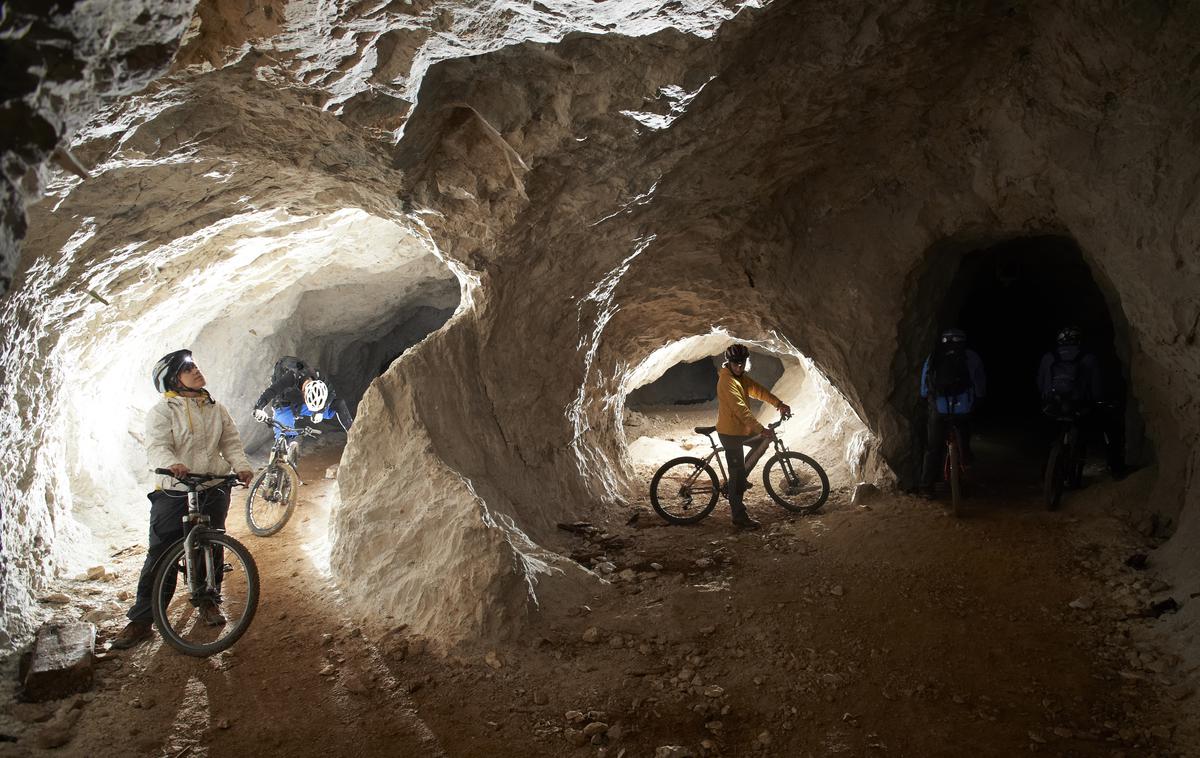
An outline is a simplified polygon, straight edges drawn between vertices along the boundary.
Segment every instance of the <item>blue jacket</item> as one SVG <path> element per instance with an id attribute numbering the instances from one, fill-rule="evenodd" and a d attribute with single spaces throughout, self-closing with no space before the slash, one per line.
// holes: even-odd
<path id="1" fill-rule="evenodd" d="M 935 400 L 937 412 L 943 415 L 966 415 L 972 412 L 977 399 L 986 397 L 986 377 L 981 359 L 973 350 L 967 349 L 967 365 L 972 385 L 968 391 L 954 396 L 937 396 Z M 921 375 L 920 396 L 927 399 L 932 391 L 928 384 L 928 376 L 932 355 L 924 363 Z"/>

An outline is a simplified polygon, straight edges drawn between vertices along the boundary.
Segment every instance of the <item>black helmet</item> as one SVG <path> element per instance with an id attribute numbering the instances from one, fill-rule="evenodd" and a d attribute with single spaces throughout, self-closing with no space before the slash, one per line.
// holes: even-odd
<path id="1" fill-rule="evenodd" d="M 1075 326 L 1066 326 L 1059 330 L 1056 336 L 1056 343 L 1061 346 L 1079 346 L 1082 342 L 1082 330 Z"/>
<path id="2" fill-rule="evenodd" d="M 725 360 L 730 363 L 743 364 L 750 358 L 750 351 L 746 346 L 739 344 L 733 344 L 725 352 Z"/>
<path id="3" fill-rule="evenodd" d="M 152 380 L 157 391 L 163 393 L 174 390 L 176 386 L 176 380 L 179 374 L 184 367 L 193 363 L 192 352 L 186 349 L 182 349 L 170 353 L 159 359 L 152 369 Z"/>
<path id="4" fill-rule="evenodd" d="M 957 345 L 965 344 L 967 340 L 967 335 L 963 330 L 956 328 L 950 328 L 943 331 L 940 337 L 939 342 L 944 345 L 952 344 Z"/>

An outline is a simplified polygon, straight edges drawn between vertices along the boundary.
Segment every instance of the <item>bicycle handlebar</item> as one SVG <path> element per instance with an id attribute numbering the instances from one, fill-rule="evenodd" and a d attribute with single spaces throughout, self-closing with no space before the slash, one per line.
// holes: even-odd
<path id="1" fill-rule="evenodd" d="M 161 468 L 157 468 L 153 470 L 156 474 L 170 477 L 181 483 L 198 485 L 213 480 L 222 480 L 226 483 L 232 484 L 240 482 L 238 476 L 232 473 L 226 474 L 221 474 L 199 473 L 190 472 L 182 478 L 177 476 L 169 469 Z"/>
<path id="2" fill-rule="evenodd" d="M 785 415 L 781 415 L 780 419 L 779 419 L 773 423 L 767 425 L 767 427 L 771 429 L 775 429 L 781 425 L 785 421 L 791 418 L 791 414 L 787 414 Z"/>
<path id="3" fill-rule="evenodd" d="M 301 428 L 287 426 L 272 418 L 268 418 L 261 422 L 271 426 L 277 428 L 281 431 L 287 433 L 294 433 L 303 436 L 307 436 L 314 437 L 323 434 L 320 430 L 309 427 Z"/>

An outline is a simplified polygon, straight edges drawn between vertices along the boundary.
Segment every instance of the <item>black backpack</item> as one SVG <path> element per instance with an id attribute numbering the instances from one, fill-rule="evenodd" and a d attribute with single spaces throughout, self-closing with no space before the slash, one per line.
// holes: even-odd
<path id="1" fill-rule="evenodd" d="M 1062 398 L 1077 399 L 1080 395 L 1080 355 L 1070 358 L 1063 357 L 1056 352 L 1050 368 L 1050 386 L 1052 394 Z"/>
<path id="2" fill-rule="evenodd" d="M 972 383 L 967 358 L 967 348 L 963 345 L 941 345 L 935 352 L 931 360 L 929 385 L 937 396 L 956 396 L 968 392 L 972 387 Z"/>
<path id="3" fill-rule="evenodd" d="M 297 357 L 291 356 L 282 356 L 275 364 L 272 371 L 272 384 L 278 381 L 286 375 L 290 375 L 298 379 L 304 377 L 309 373 L 309 369 L 306 363 Z"/>

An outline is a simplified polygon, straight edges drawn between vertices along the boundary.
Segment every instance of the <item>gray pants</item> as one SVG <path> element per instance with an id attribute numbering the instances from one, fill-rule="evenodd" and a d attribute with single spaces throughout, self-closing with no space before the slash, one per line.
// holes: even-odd
<path id="1" fill-rule="evenodd" d="M 767 442 L 759 435 L 727 435 L 717 433 L 720 441 L 725 450 L 726 462 L 729 470 L 728 493 L 732 516 L 735 521 L 746 518 L 747 514 L 743 502 L 743 496 L 746 486 L 748 471 L 746 465 L 744 447 L 755 448 L 758 444 Z"/>

